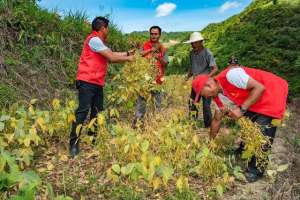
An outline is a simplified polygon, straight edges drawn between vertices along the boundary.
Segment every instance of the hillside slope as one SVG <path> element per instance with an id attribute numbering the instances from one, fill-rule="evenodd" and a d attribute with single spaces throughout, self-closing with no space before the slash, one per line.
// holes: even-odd
<path id="1" fill-rule="evenodd" d="M 55 97 L 63 97 L 65 98 L 74 84 L 77 65 L 83 42 L 86 36 L 90 31 L 90 26 L 86 16 L 82 13 L 70 13 L 63 18 L 55 12 L 50 12 L 39 7 L 35 0 L 1 0 L 0 4 L 0 56 L 4 62 L 5 67 L 0 68 L 0 106 L 11 104 L 16 101 L 27 100 L 32 98 L 36 98 L 40 99 L 44 102 Z M 109 43 L 111 48 L 120 50 L 126 48 L 127 42 L 122 33 L 117 29 L 115 25 L 111 25 Z"/>

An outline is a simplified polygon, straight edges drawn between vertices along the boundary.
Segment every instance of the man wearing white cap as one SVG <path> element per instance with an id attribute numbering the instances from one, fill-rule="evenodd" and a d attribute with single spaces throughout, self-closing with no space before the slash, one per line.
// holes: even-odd
<path id="1" fill-rule="evenodd" d="M 204 47 L 203 42 L 204 39 L 200 32 L 193 32 L 190 36 L 190 40 L 187 41 L 183 43 L 187 43 L 192 45 L 192 49 L 190 53 L 190 62 L 191 68 L 190 66 L 189 72 L 186 78 L 187 81 L 191 76 L 193 76 L 194 79 L 197 75 L 207 75 L 210 77 L 214 75 L 217 71 L 218 69 L 213 55 L 211 51 L 208 49 Z M 211 98 L 208 98 L 202 97 L 203 105 L 203 112 L 204 124 L 206 128 L 210 127 L 212 119 L 211 108 L 210 109 L 211 102 Z M 196 119 L 198 118 L 198 110 L 195 104 L 199 102 L 201 98 L 199 98 L 196 102 L 195 100 L 196 94 L 194 90 L 192 88 L 189 104 L 189 109 L 191 114 L 192 112 L 192 116 Z"/>

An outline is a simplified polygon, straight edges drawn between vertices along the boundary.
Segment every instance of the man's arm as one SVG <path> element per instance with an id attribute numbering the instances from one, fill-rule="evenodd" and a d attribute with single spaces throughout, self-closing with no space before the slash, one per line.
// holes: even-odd
<path id="1" fill-rule="evenodd" d="M 124 62 L 129 61 L 134 61 L 134 56 L 125 56 L 115 52 L 113 52 L 109 49 L 108 49 L 98 52 L 110 61 L 116 63 Z"/>
<path id="2" fill-rule="evenodd" d="M 245 110 L 249 109 L 249 108 L 259 100 L 263 94 L 265 90 L 265 86 L 259 82 L 252 78 L 241 68 L 234 68 L 236 69 L 231 69 L 227 74 L 226 76 L 228 81 L 237 87 L 242 89 L 246 89 L 249 91 L 249 95 L 247 99 L 242 103 L 241 108 Z M 236 119 L 240 118 L 243 114 L 238 106 L 230 111 L 229 116 L 233 118 L 234 119 Z"/>
<path id="3" fill-rule="evenodd" d="M 207 75 L 211 77 L 215 75 L 218 70 L 218 68 L 216 65 L 211 67 L 212 69 L 212 71 Z"/>
<path id="4" fill-rule="evenodd" d="M 122 52 L 112 52 L 115 54 L 119 56 L 126 56 L 133 55 L 135 51 L 136 50 L 128 50 L 130 51 Z"/>
<path id="5" fill-rule="evenodd" d="M 191 67 L 190 67 L 187 75 L 185 79 L 187 81 L 191 76 L 192 78 L 192 71 Z"/>
<path id="6" fill-rule="evenodd" d="M 214 139 L 217 135 L 220 129 L 222 120 L 222 112 L 219 110 L 215 110 L 215 113 L 211 123 L 210 136 L 209 134 L 210 138 L 210 139 Z"/>
<path id="7" fill-rule="evenodd" d="M 189 62 L 188 60 L 189 64 L 188 62 L 189 68 L 186 78 L 185 79 L 187 82 L 189 78 L 193 76 L 192 70 L 191 57 L 191 53 L 190 51 L 189 58 Z"/>
<path id="8" fill-rule="evenodd" d="M 127 56 L 127 52 L 113 52 L 115 55 L 120 56 Z"/>
<path id="9" fill-rule="evenodd" d="M 107 47 L 99 37 L 94 37 L 92 38 L 91 38 L 88 44 L 92 51 L 93 51 L 102 55 L 110 61 L 113 62 L 121 62 L 132 61 L 135 59 L 131 56 L 127 56 L 127 53 L 125 52 L 112 52 L 110 48 Z"/>
<path id="10" fill-rule="evenodd" d="M 153 48 L 146 50 L 141 50 L 140 54 L 144 57 L 145 56 L 149 54 L 150 53 L 154 52 L 155 50 L 154 46 Z"/>
<path id="11" fill-rule="evenodd" d="M 265 86 L 259 82 L 254 79 L 250 77 L 247 84 L 247 90 L 251 91 L 250 92 L 248 97 L 241 106 L 242 108 L 247 110 L 249 107 L 258 101 L 264 92 L 265 90 Z"/>
<path id="12" fill-rule="evenodd" d="M 207 75 L 210 77 L 211 77 L 216 74 L 216 73 L 218 69 L 215 59 L 212 52 L 208 49 L 207 48 L 208 57 L 209 67 L 211 67 L 211 72 Z"/>

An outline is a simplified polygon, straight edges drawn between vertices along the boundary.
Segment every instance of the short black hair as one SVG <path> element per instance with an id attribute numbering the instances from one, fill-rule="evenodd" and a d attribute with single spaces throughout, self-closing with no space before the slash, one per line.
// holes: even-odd
<path id="1" fill-rule="evenodd" d="M 150 27 L 149 31 L 150 33 L 152 29 L 158 29 L 159 30 L 159 34 L 161 34 L 162 29 L 158 26 L 153 26 L 151 27 Z"/>
<path id="2" fill-rule="evenodd" d="M 103 17 L 96 17 L 92 22 L 92 30 L 97 31 L 98 31 L 103 27 L 107 28 L 109 24 L 109 20 L 107 18 Z"/>
<path id="3" fill-rule="evenodd" d="M 232 56 L 229 57 L 228 62 L 229 64 L 234 65 L 238 65 L 239 63 L 239 62 L 238 58 L 232 55 Z"/>

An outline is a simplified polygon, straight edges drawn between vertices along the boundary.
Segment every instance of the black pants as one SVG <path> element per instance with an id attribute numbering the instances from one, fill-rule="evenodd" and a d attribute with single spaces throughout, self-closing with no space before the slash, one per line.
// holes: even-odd
<path id="1" fill-rule="evenodd" d="M 251 119 L 251 121 L 255 122 L 260 126 L 262 134 L 269 137 L 270 143 L 271 144 L 272 144 L 274 139 L 277 127 L 273 126 L 271 123 L 273 118 L 271 117 L 256 113 L 248 111 L 243 115 L 246 117 L 250 119 Z M 248 170 L 262 175 L 263 174 L 265 169 L 268 166 L 262 166 L 260 170 L 259 171 L 256 165 L 256 158 L 257 157 L 253 156 L 248 164 Z M 262 148 L 265 152 L 270 150 L 271 149 L 271 145 L 266 145 Z M 240 147 L 243 148 L 243 145 Z"/>
<path id="2" fill-rule="evenodd" d="M 210 108 L 211 102 L 211 98 L 210 98 L 200 97 L 196 103 L 198 103 L 200 100 L 202 98 L 203 104 L 203 112 L 204 124 L 206 128 L 209 127 L 210 127 L 212 119 L 211 106 Z M 197 107 L 194 103 L 193 101 L 195 100 L 196 96 L 196 94 L 193 89 L 192 89 L 190 97 L 189 106 L 189 110 L 192 114 L 195 119 L 198 119 L 198 111 Z"/>
<path id="3" fill-rule="evenodd" d="M 103 87 L 93 84 L 82 81 L 76 81 L 76 86 L 78 90 L 78 97 L 79 105 L 77 109 L 75 114 L 76 116 L 76 120 L 77 121 L 72 124 L 72 129 L 70 135 L 70 145 L 74 144 L 78 141 L 78 137 L 76 133 L 76 128 L 79 124 L 83 124 L 90 110 L 90 119 L 92 119 L 96 117 L 98 113 L 98 112 L 103 111 Z"/>

